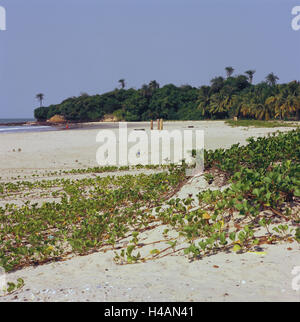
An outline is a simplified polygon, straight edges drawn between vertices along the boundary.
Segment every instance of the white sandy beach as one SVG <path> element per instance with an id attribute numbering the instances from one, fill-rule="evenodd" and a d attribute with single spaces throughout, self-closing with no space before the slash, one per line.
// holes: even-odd
<path id="1" fill-rule="evenodd" d="M 30 133 L 2 133 L 0 137 L 0 177 L 4 178 L 39 171 L 45 172 L 51 170 L 80 168 L 93 167 L 98 166 L 96 159 L 96 153 L 101 143 L 96 143 L 96 137 L 101 129 L 77 129 L 75 130 L 68 130 Z M 181 122 L 167 122 L 163 125 L 165 130 L 175 130 L 173 129 L 186 130 L 190 126 L 194 126 L 194 129 L 204 130 L 205 144 L 205 149 L 227 148 L 236 143 L 246 144 L 246 139 L 252 136 L 263 136 L 278 130 L 283 131 L 287 131 L 292 128 L 254 128 L 232 127 L 225 125 L 223 121 L 193 121 Z M 128 123 L 128 132 L 134 129 L 145 129 L 149 133 L 150 122 L 139 122 L 137 123 Z M 118 123 L 110 123 L 113 127 L 115 134 L 118 130 Z M 109 127 L 109 123 L 105 123 L 105 129 Z"/>
<path id="2" fill-rule="evenodd" d="M 118 265 L 113 260 L 114 252 L 110 250 L 105 253 L 101 252 L 81 257 L 75 257 L 63 262 L 52 263 L 36 267 L 29 267 L 6 275 L 7 281 L 16 281 L 20 276 L 25 282 L 23 289 L 4 297 L 0 297 L 0 301 L 291 301 L 300 302 L 300 291 L 292 290 L 293 268 L 300 265 L 300 247 L 298 243 L 265 246 L 262 252 L 238 254 L 232 253 L 222 253 L 192 262 L 182 254 L 176 254 L 156 260 L 151 260 L 144 263 L 128 265 Z M 96 152 L 99 146 L 95 138 L 100 129 L 80 129 L 74 130 L 28 133 L 9 133 L 0 135 L 0 173 L 1 181 L 9 181 L 13 177 L 29 175 L 63 169 L 73 169 L 97 166 L 96 159 Z M 165 129 L 181 129 L 193 126 L 205 131 L 205 149 L 226 148 L 236 143 L 246 144 L 246 138 L 253 136 L 263 136 L 278 130 L 287 131 L 292 128 L 253 128 L 229 127 L 221 121 L 201 121 L 197 122 L 165 122 Z M 178 193 L 181 198 L 191 193 L 196 194 L 201 188 L 196 180 L 183 187 Z M 143 233 L 143 239 L 149 241 L 159 240 L 163 228 L 159 227 L 149 232 Z M 130 124 L 130 128 L 149 130 L 149 123 Z"/>

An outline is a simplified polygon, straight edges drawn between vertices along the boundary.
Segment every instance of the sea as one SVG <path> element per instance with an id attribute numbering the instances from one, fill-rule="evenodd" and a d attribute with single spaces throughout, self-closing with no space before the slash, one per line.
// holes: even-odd
<path id="1" fill-rule="evenodd" d="M 2 119 L 0 117 L 0 133 L 6 133 L 27 132 L 32 132 L 47 131 L 56 130 L 56 129 L 50 126 L 41 126 L 21 125 L 13 125 L 14 123 L 30 122 L 34 122 L 36 120 L 34 119 L 26 118 L 22 118 Z M 11 123 L 12 125 L 1 125 L 2 124 L 9 124 Z"/>

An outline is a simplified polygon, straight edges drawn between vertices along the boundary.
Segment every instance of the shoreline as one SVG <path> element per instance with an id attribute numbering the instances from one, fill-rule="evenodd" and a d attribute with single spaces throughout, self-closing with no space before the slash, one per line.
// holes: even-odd
<path id="1" fill-rule="evenodd" d="M 24 125 L 33 126 L 63 126 L 67 124 L 70 126 L 91 125 L 104 124 L 133 123 L 145 123 L 150 124 L 151 120 L 145 121 L 129 121 L 121 120 L 119 121 L 68 121 L 60 122 L 38 121 L 32 121 L 10 122 L 4 122 L 0 123 L 0 126 L 26 126 Z M 192 120 L 164 120 L 164 123 L 190 122 L 218 122 L 235 121 L 229 117 L 228 119 L 218 119 L 212 120 L 214 119 Z M 279 124 L 295 124 L 300 123 L 300 121 L 292 120 L 285 121 L 279 120 L 270 120 L 261 122 L 276 122 Z M 240 119 L 237 121 L 260 121 L 262 120 L 250 119 L 248 120 Z M 157 120 L 153 120 L 154 126 Z"/>
<path id="2" fill-rule="evenodd" d="M 65 169 L 90 168 L 99 166 L 96 160 L 96 153 L 101 144 L 95 140 L 100 129 L 112 130 L 118 139 L 118 123 L 98 123 L 91 127 L 73 128 L 66 129 L 42 131 L 6 132 L 1 133 L 2 140 L 0 146 L 1 159 L 0 160 L 0 177 L 6 177 L 10 174 L 33 171 L 43 169 Z M 164 129 L 169 130 L 173 130 L 178 129 L 182 131 L 190 126 L 204 131 L 205 149 L 229 148 L 233 144 L 246 144 L 247 137 L 252 137 L 264 136 L 277 131 L 288 131 L 294 129 L 289 127 L 275 128 L 253 128 L 231 127 L 226 125 L 224 121 L 185 121 L 183 122 L 166 122 Z M 129 131 L 144 128 L 146 134 L 150 134 L 150 123 L 133 122 L 128 124 Z"/>

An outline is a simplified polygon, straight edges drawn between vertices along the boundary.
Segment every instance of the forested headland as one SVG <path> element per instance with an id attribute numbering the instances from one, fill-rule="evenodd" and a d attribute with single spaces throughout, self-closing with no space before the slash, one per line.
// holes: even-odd
<path id="1" fill-rule="evenodd" d="M 257 84 L 253 85 L 254 70 L 250 70 L 241 75 L 233 76 L 234 68 L 226 67 L 226 77 L 221 76 L 213 78 L 209 84 L 197 88 L 189 85 L 177 86 L 170 84 L 161 87 L 158 82 L 154 80 L 138 89 L 130 88 L 126 90 L 126 84 L 124 79 L 119 80 L 120 87 L 104 94 L 90 95 L 83 93 L 76 97 L 70 97 L 59 104 L 46 107 L 41 105 L 45 94 L 39 93 L 36 98 L 41 102 L 40 107 L 35 109 L 34 115 L 37 120 L 44 121 L 55 115 L 62 115 L 67 121 L 101 121 L 105 115 L 113 115 L 115 119 L 129 121 L 147 121 L 153 119 L 162 118 L 166 120 L 191 120 L 239 118 L 264 120 L 276 119 L 285 120 L 300 120 L 300 81 L 293 81 L 282 84 L 277 83 L 279 79 L 275 74 L 271 73 L 266 76 L 265 80 Z"/>

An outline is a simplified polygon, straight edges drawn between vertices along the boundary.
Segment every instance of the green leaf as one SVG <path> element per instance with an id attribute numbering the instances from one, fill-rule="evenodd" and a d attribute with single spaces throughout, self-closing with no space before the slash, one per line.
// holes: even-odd
<path id="1" fill-rule="evenodd" d="M 205 250 L 207 245 L 206 242 L 200 241 L 198 244 L 200 248 L 204 251 Z"/>
<path id="2" fill-rule="evenodd" d="M 139 232 L 132 232 L 132 235 L 135 239 L 139 234 Z"/>
<path id="3" fill-rule="evenodd" d="M 222 245 L 226 245 L 227 243 L 226 239 L 226 235 L 224 231 L 223 233 L 220 234 L 220 241 Z"/>
<path id="4" fill-rule="evenodd" d="M 174 242 L 170 241 L 166 243 L 168 244 L 173 248 L 176 246 L 177 242 L 178 241 L 172 241 Z"/>
<path id="5" fill-rule="evenodd" d="M 260 195 L 259 190 L 259 189 L 256 188 L 251 192 L 258 197 L 259 197 L 259 193 Z"/>
<path id="6" fill-rule="evenodd" d="M 300 189 L 296 188 L 294 192 L 294 196 L 296 197 L 300 197 Z"/>
<path id="7" fill-rule="evenodd" d="M 229 236 L 230 240 L 235 241 L 236 237 L 236 233 L 235 232 L 231 232 Z"/>
<path id="8" fill-rule="evenodd" d="M 236 252 L 240 251 L 241 250 L 241 246 L 239 244 L 235 244 L 233 248 L 233 251 Z"/>
<path id="9" fill-rule="evenodd" d="M 150 251 L 151 256 L 152 255 L 158 254 L 161 252 L 157 249 L 154 249 Z"/>

